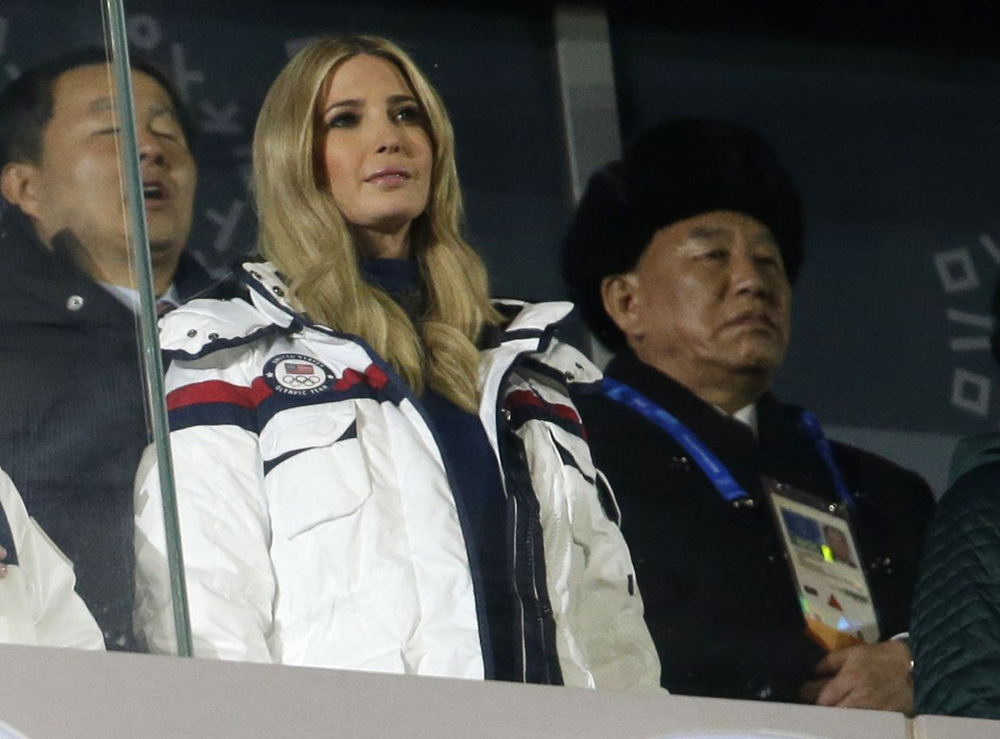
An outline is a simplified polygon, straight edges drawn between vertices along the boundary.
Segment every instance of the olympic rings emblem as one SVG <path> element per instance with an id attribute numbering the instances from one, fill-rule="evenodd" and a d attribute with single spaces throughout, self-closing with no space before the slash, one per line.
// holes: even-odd
<path id="1" fill-rule="evenodd" d="M 305 388 L 311 388 L 321 383 L 325 379 L 314 375 L 296 375 L 286 374 L 281 379 L 282 383 L 286 385 L 299 386 Z"/>
<path id="2" fill-rule="evenodd" d="M 275 391 L 292 395 L 315 394 L 323 391 L 325 387 L 331 385 L 335 379 L 331 370 L 318 360 L 308 355 L 296 353 L 288 353 L 275 356 L 268 360 L 263 369 L 263 374 L 266 382 Z"/>

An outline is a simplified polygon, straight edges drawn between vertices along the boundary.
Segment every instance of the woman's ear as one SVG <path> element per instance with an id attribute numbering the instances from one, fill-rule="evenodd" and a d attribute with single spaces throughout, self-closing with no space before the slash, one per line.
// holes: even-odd
<path id="1" fill-rule="evenodd" d="M 638 290 L 639 284 L 637 275 L 633 272 L 609 276 L 604 278 L 601 283 L 601 295 L 604 308 L 608 315 L 629 341 L 641 337 L 641 297 Z"/>
<path id="2" fill-rule="evenodd" d="M 18 207 L 29 217 L 37 219 L 39 214 L 39 203 L 36 190 L 35 176 L 38 169 L 32 164 L 24 162 L 11 162 L 6 165 L 0 173 L 0 193 L 9 203 Z"/>

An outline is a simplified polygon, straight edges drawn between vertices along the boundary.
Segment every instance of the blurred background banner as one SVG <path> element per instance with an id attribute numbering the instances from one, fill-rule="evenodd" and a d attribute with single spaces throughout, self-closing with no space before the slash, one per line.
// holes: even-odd
<path id="1" fill-rule="evenodd" d="M 810 407 L 834 437 L 860 444 L 922 471 L 939 490 L 956 437 L 996 429 L 1000 421 L 1000 387 L 989 353 L 989 300 L 1000 263 L 1000 24 L 996 2 L 880 3 L 738 3 L 709 0 L 695 7 L 655 8 L 632 2 L 586 4 L 586 10 L 604 17 L 607 31 L 574 48 L 578 91 L 593 60 L 595 110 L 608 95 L 624 140 L 666 116 L 714 116 L 755 126 L 779 150 L 801 191 L 807 214 L 806 262 L 795 291 L 792 345 L 775 390 L 784 400 Z M 200 176 L 191 248 L 205 267 L 217 275 L 253 247 L 255 226 L 248 184 L 250 142 L 257 110 L 278 69 L 306 40 L 325 33 L 370 32 L 389 36 L 410 51 L 440 89 L 455 126 L 460 174 L 467 202 L 469 239 L 485 255 L 497 295 L 537 299 L 560 298 L 557 248 L 573 206 L 572 167 L 617 156 L 614 147 L 571 155 L 564 112 L 567 78 L 557 52 L 573 28 L 555 20 L 568 7 L 551 3 L 449 2 L 348 2 L 241 0 L 126 1 L 132 46 L 173 75 L 193 113 L 201 136 L 194 144 Z M 0 0 L 0 78 L 11 79 L 22 69 L 70 46 L 103 42 L 94 8 L 77 0 Z M 613 74 L 609 80 L 600 64 L 610 56 Z"/>

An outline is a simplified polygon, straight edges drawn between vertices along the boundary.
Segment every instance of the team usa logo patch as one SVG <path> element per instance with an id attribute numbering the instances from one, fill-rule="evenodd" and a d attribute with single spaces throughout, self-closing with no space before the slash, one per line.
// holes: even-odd
<path id="1" fill-rule="evenodd" d="M 335 379 L 333 373 L 319 361 L 306 355 L 290 353 L 286 353 L 271 358 L 265 365 L 263 374 L 268 386 L 277 392 L 292 395 L 315 395 L 323 392 L 331 386 Z"/>

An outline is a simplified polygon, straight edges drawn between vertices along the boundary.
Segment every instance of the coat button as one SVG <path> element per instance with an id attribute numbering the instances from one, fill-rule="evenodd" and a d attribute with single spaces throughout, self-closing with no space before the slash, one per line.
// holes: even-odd
<path id="1" fill-rule="evenodd" d="M 669 464 L 671 469 L 679 471 L 681 470 L 685 471 L 689 471 L 691 470 L 689 457 L 681 455 L 670 457 Z"/>
<path id="2" fill-rule="evenodd" d="M 251 271 L 250 273 L 253 278 L 258 280 L 262 280 L 262 276 L 259 272 L 255 271 Z"/>
<path id="3" fill-rule="evenodd" d="M 745 508 L 750 509 L 754 508 L 756 504 L 753 498 L 747 497 L 742 497 L 734 500 L 732 504 L 734 508 L 739 509 Z"/>
<path id="4" fill-rule="evenodd" d="M 272 289 L 275 294 L 280 297 L 283 297 L 285 293 L 283 289 L 275 285 Z"/>
<path id="5" fill-rule="evenodd" d="M 874 557 L 869 564 L 869 568 L 872 572 L 876 572 L 880 571 L 891 575 L 893 562 L 890 557 Z"/>
<path id="6" fill-rule="evenodd" d="M 75 312 L 81 310 L 85 302 L 83 297 L 79 295 L 71 295 L 66 302 L 66 308 L 70 311 Z"/>
<path id="7" fill-rule="evenodd" d="M 192 329 L 187 332 L 187 336 L 191 338 L 193 338 L 197 335 L 197 331 L 194 329 Z"/>
<path id="8" fill-rule="evenodd" d="M 219 334 L 214 332 L 209 334 L 208 338 L 213 341 L 218 339 L 219 338 Z"/>
<path id="9" fill-rule="evenodd" d="M 512 416 L 511 410 L 505 408 L 501 410 L 501 414 L 505 422 L 510 423 Z"/>

